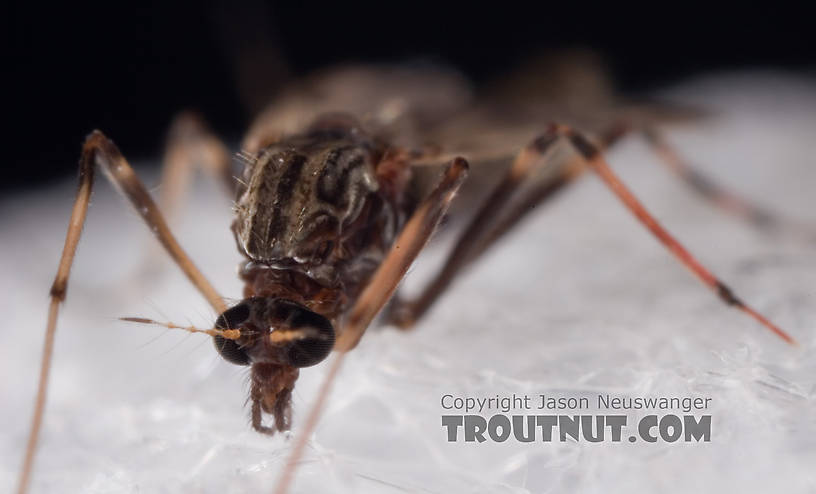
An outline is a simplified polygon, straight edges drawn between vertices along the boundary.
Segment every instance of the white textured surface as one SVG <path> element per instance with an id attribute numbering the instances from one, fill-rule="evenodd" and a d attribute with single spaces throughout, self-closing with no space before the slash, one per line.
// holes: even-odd
<path id="1" fill-rule="evenodd" d="M 816 480 L 816 246 L 788 238 L 772 238 L 708 206 L 659 165 L 636 138 L 612 152 L 610 162 L 661 221 L 745 299 L 792 333 L 802 343 L 798 349 L 785 345 L 742 314 L 724 307 L 646 234 L 593 175 L 535 214 L 457 283 L 414 333 L 372 330 L 346 362 L 320 426 L 299 469 L 296 492 L 653 492 L 657 491 L 814 492 Z M 216 316 L 169 263 L 158 277 L 142 275 L 147 232 L 106 183 L 99 182 L 59 325 L 48 412 L 33 484 L 36 492 L 271 492 L 292 441 L 262 437 L 248 427 L 246 371 L 219 360 L 208 338 L 118 322 L 117 316 L 142 316 L 208 326 Z M 764 74 L 699 80 L 667 94 L 722 110 L 719 119 L 670 133 L 671 141 L 715 178 L 774 210 L 816 225 L 815 190 L 816 87 L 812 81 Z M 490 396 L 517 393 L 606 393 L 659 396 L 710 396 L 714 426 L 711 443 L 642 444 L 615 443 L 448 444 L 440 424 L 440 395 Z M 0 336 L 0 385 L 2 430 L 0 484 L 4 490 L 15 483 L 29 421 L 50 283 L 60 251 L 75 185 L 69 183 L 3 199 L 0 203 L 0 306 L 4 321 Z M 201 183 L 180 219 L 179 238 L 225 296 L 240 297 L 241 287 L 234 273 L 239 258 L 229 233 L 229 203 L 212 184 Z M 326 367 L 304 370 L 294 397 L 297 433 Z M 407 288 L 418 286 L 441 258 L 442 249 L 432 247 L 413 270 Z"/>

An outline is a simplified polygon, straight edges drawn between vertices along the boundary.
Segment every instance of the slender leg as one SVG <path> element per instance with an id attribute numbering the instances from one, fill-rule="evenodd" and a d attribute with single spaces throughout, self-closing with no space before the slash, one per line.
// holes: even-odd
<path id="1" fill-rule="evenodd" d="M 528 214 L 534 210 L 536 206 L 543 204 L 569 185 L 582 175 L 584 171 L 584 167 L 577 163 L 571 161 L 561 166 L 560 172 L 540 183 L 535 184 L 531 190 L 522 196 L 500 220 L 482 234 L 473 252 L 468 259 L 467 264 L 471 264 L 498 240 L 511 230 Z M 599 139 L 599 148 L 604 149 L 609 149 L 621 139 L 631 132 L 631 127 L 622 123 L 617 123 L 602 133 Z"/>
<path id="2" fill-rule="evenodd" d="M 201 169 L 216 181 L 221 183 L 223 189 L 231 200 L 235 196 L 236 182 L 234 176 L 231 156 L 227 148 L 220 139 L 213 134 L 199 115 L 186 110 L 175 117 L 168 133 L 163 162 L 159 202 L 166 218 L 172 221 L 177 214 L 190 185 L 191 179 L 196 169 Z M 143 275 L 153 275 L 161 266 L 156 262 L 160 255 L 158 247 L 153 243 L 145 248 Z"/>
<path id="3" fill-rule="evenodd" d="M 409 302 L 396 300 L 392 304 L 390 322 L 404 329 L 409 328 L 425 314 L 463 268 L 472 263 L 500 238 L 517 224 L 538 205 L 544 203 L 576 178 L 583 169 L 567 165 L 562 172 L 537 185 L 514 205 L 512 210 L 496 220 L 503 206 L 499 200 L 509 201 L 514 194 L 498 197 L 493 196 L 483 204 L 482 210 L 475 216 L 447 259 L 443 267 L 432 282 L 417 299 Z M 782 229 L 807 235 L 811 239 L 816 239 L 816 233 L 810 232 L 805 227 L 777 217 L 714 184 L 682 160 L 680 156 L 653 127 L 641 130 L 660 159 L 698 192 L 719 206 L 746 219 L 759 227 L 767 229 Z M 620 123 L 611 127 L 601 138 L 602 148 L 607 149 L 635 128 L 627 124 Z M 493 223 L 485 222 L 486 216 L 495 216 Z M 521 181 L 515 181 L 516 188 L 520 190 Z M 503 184 L 509 182 L 507 176 Z"/>
<path id="4" fill-rule="evenodd" d="M 371 322 L 381 310 L 391 297 L 413 261 L 428 241 L 442 217 L 447 210 L 451 200 L 466 177 L 468 166 L 465 160 L 457 158 L 449 165 L 438 185 L 420 205 L 405 226 L 388 254 L 363 291 L 349 314 L 335 345 L 336 354 L 318 393 L 317 401 L 313 405 L 284 468 L 275 490 L 276 494 L 283 494 L 287 491 L 293 477 L 296 465 L 302 456 L 305 446 L 315 427 L 334 380 L 340 368 L 346 352 L 354 348 Z"/>
<path id="5" fill-rule="evenodd" d="M 719 207 L 751 223 L 761 229 L 771 231 L 785 231 L 797 234 L 805 237 L 811 241 L 816 241 L 816 233 L 813 229 L 776 216 L 772 213 L 729 191 L 707 178 L 684 160 L 655 128 L 645 128 L 643 133 L 647 141 L 662 160 L 673 172 L 703 197 Z"/>
<path id="6" fill-rule="evenodd" d="M 191 112 L 183 112 L 176 117 L 172 123 L 165 152 L 161 183 L 160 203 L 167 216 L 172 217 L 177 210 L 183 196 L 188 187 L 194 169 L 199 167 L 220 182 L 231 198 L 234 196 L 235 182 L 230 154 L 223 142 L 210 132 L 200 116 Z"/>
<path id="7" fill-rule="evenodd" d="M 788 343 L 795 344 L 795 340 L 789 335 L 740 299 L 720 280 L 716 277 L 693 256 L 666 230 L 659 224 L 633 194 L 614 173 L 606 162 L 598 148 L 590 142 L 581 134 L 566 126 L 560 125 L 552 125 L 547 134 L 566 137 L 587 163 L 613 192 L 647 229 L 684 265 L 706 285 L 716 293 L 725 304 L 736 308 L 747 314 Z"/>
<path id="8" fill-rule="evenodd" d="M 466 260 L 464 267 L 473 263 L 502 237 L 510 231 L 538 206 L 545 203 L 570 185 L 583 174 L 584 168 L 570 164 L 563 171 L 545 182 L 536 185 L 518 201 L 511 208 L 490 230 L 486 230 L 477 242 L 471 254 Z M 417 315 L 416 320 L 422 315 Z"/>
<path id="9" fill-rule="evenodd" d="M 580 154 L 583 162 L 589 164 L 619 198 L 652 233 L 689 269 L 704 283 L 717 293 L 726 304 L 737 308 L 749 315 L 790 344 L 795 342 L 790 336 L 735 296 L 729 288 L 704 267 L 672 236 L 655 220 L 611 170 L 601 155 L 598 147 L 569 127 L 554 125 L 541 137 L 523 151 L 507 175 L 483 206 L 457 243 L 439 274 L 423 291 L 417 299 L 407 302 L 398 302 L 392 310 L 392 322 L 401 327 L 409 327 L 424 314 L 460 271 L 524 216 L 532 207 L 550 197 L 581 172 L 570 165 L 565 166 L 551 179 L 535 189 L 513 209 L 501 224 L 494 221 L 511 193 L 526 175 L 517 170 L 530 173 L 524 165 L 526 153 L 534 149 L 542 156 L 562 137 L 566 137 Z M 603 137 L 604 143 L 611 143 L 626 133 L 627 127 L 620 126 Z"/>
<path id="10" fill-rule="evenodd" d="M 94 131 L 89 135 L 84 144 L 79 166 L 79 187 L 72 211 L 62 255 L 54 282 L 50 291 L 50 301 L 39 381 L 31 427 L 18 485 L 18 493 L 25 493 L 28 488 L 44 412 L 50 367 L 52 359 L 56 322 L 60 303 L 65 300 L 69 276 L 85 219 L 93 186 L 95 164 L 103 169 L 109 179 L 137 210 L 151 230 L 193 284 L 219 314 L 226 310 L 226 305 L 210 283 L 196 267 L 174 238 L 161 214 L 145 188 L 116 146 L 99 131 Z"/>
<path id="11" fill-rule="evenodd" d="M 583 161 L 577 158 L 566 163 L 546 158 L 555 137 L 544 135 L 530 143 L 518 156 L 500 183 L 483 203 L 458 240 L 437 275 L 415 300 L 405 301 L 397 299 L 392 302 L 389 322 L 402 329 L 409 329 L 425 314 L 461 271 L 473 262 L 537 206 L 547 201 L 580 176 L 584 170 Z M 630 131 L 628 126 L 616 124 L 603 133 L 600 139 L 602 148 L 609 148 Z M 554 171 L 520 198 L 516 198 L 525 182 L 531 181 L 536 169 L 554 167 Z M 512 201 L 516 202 L 509 211 L 504 211 Z"/>

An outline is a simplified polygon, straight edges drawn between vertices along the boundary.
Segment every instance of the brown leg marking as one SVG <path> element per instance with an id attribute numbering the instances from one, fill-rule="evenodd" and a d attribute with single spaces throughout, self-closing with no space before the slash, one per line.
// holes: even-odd
<path id="1" fill-rule="evenodd" d="M 59 305 L 66 297 L 68 280 L 90 200 L 94 179 L 94 166 L 98 165 L 120 192 L 130 201 L 161 243 L 194 285 L 219 314 L 226 309 L 226 305 L 211 284 L 196 267 L 174 238 L 161 214 L 145 188 L 116 146 L 99 131 L 94 131 L 87 138 L 83 146 L 79 167 L 79 186 L 70 219 L 59 267 L 50 291 L 50 301 L 39 380 L 30 432 L 18 484 L 18 493 L 25 493 L 28 489 L 44 413 Z"/>

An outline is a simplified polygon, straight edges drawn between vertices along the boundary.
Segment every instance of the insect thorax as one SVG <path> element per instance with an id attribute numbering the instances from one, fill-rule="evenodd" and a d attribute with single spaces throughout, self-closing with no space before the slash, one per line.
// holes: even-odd
<path id="1" fill-rule="evenodd" d="M 319 303 L 314 297 L 326 299 L 326 290 L 352 298 L 377 267 L 393 241 L 400 224 L 399 197 L 393 197 L 392 187 L 384 186 L 376 168 L 379 153 L 369 141 L 353 133 L 319 131 L 293 137 L 262 149 L 254 160 L 247 164 L 243 177 L 244 185 L 239 192 L 236 209 L 237 215 L 232 227 L 239 249 L 250 260 L 242 269 L 248 292 L 254 295 L 283 296 L 285 291 L 291 297 L 299 294 L 307 306 Z"/>

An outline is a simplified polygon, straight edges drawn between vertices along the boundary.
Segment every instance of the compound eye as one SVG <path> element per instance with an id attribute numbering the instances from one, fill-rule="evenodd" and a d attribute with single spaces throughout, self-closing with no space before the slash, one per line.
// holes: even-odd
<path id="1" fill-rule="evenodd" d="M 291 342 L 288 346 L 286 353 L 288 364 L 297 367 L 306 367 L 314 365 L 325 359 L 333 348 L 335 340 L 335 331 L 330 321 L 317 313 L 307 310 L 297 310 L 290 323 L 292 330 L 297 331 L 301 336 Z"/>
<path id="2" fill-rule="evenodd" d="M 219 336 L 214 336 L 214 344 L 217 351 L 225 360 L 236 365 L 241 365 L 245 366 L 250 364 L 250 357 L 239 345 L 235 340 L 229 340 Z M 214 326 L 219 329 L 240 329 L 241 325 L 249 319 L 251 311 L 249 305 L 242 302 L 227 310 L 219 316 Z"/>
<path id="3" fill-rule="evenodd" d="M 223 312 L 216 321 L 215 327 L 219 329 L 240 329 L 241 325 L 249 319 L 251 312 L 249 304 L 245 302 L 241 302 Z"/>

